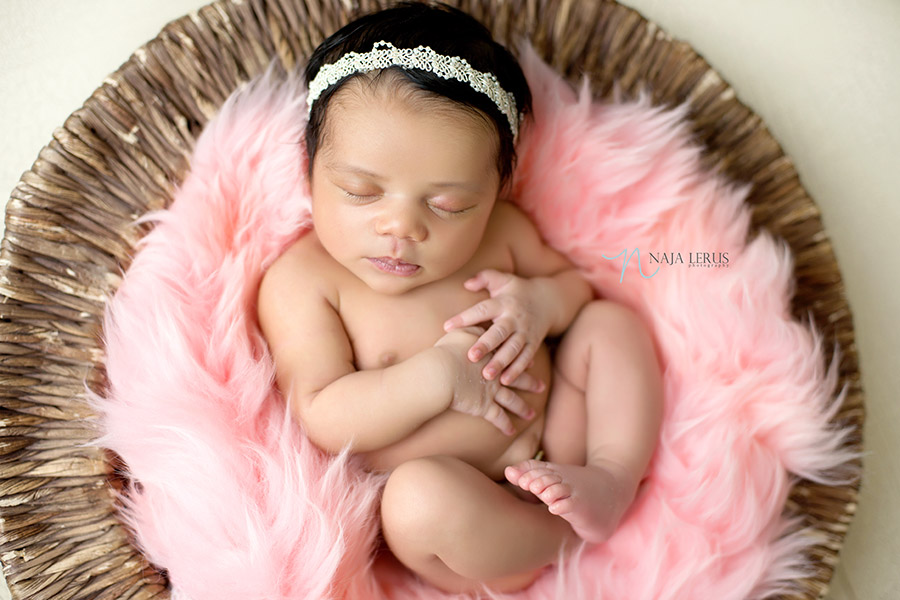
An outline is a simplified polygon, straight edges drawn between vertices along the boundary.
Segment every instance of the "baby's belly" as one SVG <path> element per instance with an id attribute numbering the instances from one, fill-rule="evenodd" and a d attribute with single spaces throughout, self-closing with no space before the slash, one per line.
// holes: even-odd
<path id="1" fill-rule="evenodd" d="M 529 373 L 547 383 L 544 391 L 538 394 L 515 390 L 536 412 L 536 416 L 528 422 L 509 413 L 518 433 L 508 437 L 485 419 L 449 410 L 428 421 L 402 441 L 378 450 L 360 454 L 371 470 L 389 471 L 406 461 L 416 458 L 437 455 L 454 456 L 474 466 L 496 481 L 504 480 L 503 470 L 507 466 L 533 457 L 539 448 L 542 436 L 546 404 L 551 382 L 551 369 L 549 352 L 543 344 L 534 357 L 534 363 Z"/>

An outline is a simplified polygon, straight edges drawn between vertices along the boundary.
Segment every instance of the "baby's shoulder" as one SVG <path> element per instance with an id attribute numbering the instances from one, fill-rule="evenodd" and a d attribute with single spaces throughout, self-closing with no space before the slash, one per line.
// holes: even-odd
<path id="1" fill-rule="evenodd" d="M 263 275 L 259 291 L 260 301 L 265 295 L 295 298 L 313 294 L 317 294 L 330 300 L 334 297 L 336 288 L 333 276 L 334 271 L 328 264 L 330 258 L 321 246 L 312 230 L 294 242 L 279 256 L 272 262 Z"/>
<path id="2" fill-rule="evenodd" d="M 326 253 L 320 242 L 314 230 L 310 229 L 285 249 L 283 253 L 273 262 L 273 266 L 280 264 L 292 264 L 296 267 L 303 265 L 308 269 L 319 269 L 322 265 L 323 259 Z"/>
<path id="3" fill-rule="evenodd" d="M 514 203 L 507 200 L 497 200 L 494 207 L 491 217 L 491 223 L 503 229 L 516 228 L 535 228 L 528 215 Z"/>
<path id="4" fill-rule="evenodd" d="M 507 200 L 498 200 L 494 206 L 488 226 L 492 236 L 510 246 L 519 242 L 524 239 L 530 239 L 531 235 L 536 232 L 536 228 L 530 218 L 523 210 L 513 203 Z"/>

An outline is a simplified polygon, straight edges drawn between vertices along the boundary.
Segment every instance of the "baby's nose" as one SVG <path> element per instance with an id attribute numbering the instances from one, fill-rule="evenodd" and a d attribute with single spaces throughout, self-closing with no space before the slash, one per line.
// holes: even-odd
<path id="1" fill-rule="evenodd" d="M 380 235 L 389 235 L 401 239 L 409 239 L 416 242 L 423 241 L 427 235 L 427 229 L 421 219 L 411 211 L 399 211 L 381 215 L 376 224 L 376 232 Z"/>

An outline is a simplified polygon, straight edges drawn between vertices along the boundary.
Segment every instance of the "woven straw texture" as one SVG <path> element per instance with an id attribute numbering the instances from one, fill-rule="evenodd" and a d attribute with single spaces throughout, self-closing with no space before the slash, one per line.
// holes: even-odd
<path id="1" fill-rule="evenodd" d="M 0 425 L 0 554 L 13 597 L 40 600 L 169 598 L 165 575 L 156 571 L 133 547 L 129 533 L 117 520 L 112 490 L 122 483 L 116 456 L 79 445 L 93 438 L 82 381 L 101 394 L 105 384 L 104 354 L 98 338 L 104 303 L 115 292 L 148 225 L 131 226 L 133 220 L 148 211 L 167 207 L 187 170 L 194 140 L 236 86 L 261 72 L 274 57 L 290 69 L 303 63 L 317 44 L 360 11 L 369 12 L 390 3 L 376 0 L 222 0 L 168 25 L 156 38 L 141 48 L 65 121 L 11 194 L 0 258 L 0 392 L 3 398 Z M 835 420 L 853 427 L 852 449 L 860 451 L 864 412 L 853 326 L 838 267 L 815 205 L 801 185 L 794 168 L 757 115 L 740 103 L 729 86 L 686 44 L 674 40 L 633 11 L 608 0 L 450 0 L 485 23 L 498 41 L 511 47 L 515 35 L 525 34 L 548 63 L 574 82 L 589 74 L 596 97 L 609 96 L 616 82 L 627 99 L 646 89 L 657 104 L 673 105 L 688 101 L 694 138 L 705 147 L 704 164 L 737 181 L 752 183 L 753 232 L 765 228 L 788 242 L 795 256 L 794 316 L 812 315 L 829 348 L 837 344 L 842 352 L 839 387 L 849 384 L 846 400 Z M 824 595 L 856 504 L 859 484 L 833 488 L 804 482 L 794 489 L 786 510 L 827 535 L 829 542 L 814 549 L 815 573 L 799 582 L 803 591 L 790 598 L 814 599 Z"/>

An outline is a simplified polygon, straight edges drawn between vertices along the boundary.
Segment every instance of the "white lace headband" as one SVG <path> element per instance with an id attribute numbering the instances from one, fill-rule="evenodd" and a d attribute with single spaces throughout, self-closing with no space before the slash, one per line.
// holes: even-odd
<path id="1" fill-rule="evenodd" d="M 362 73 L 394 66 L 408 69 L 413 68 L 428 71 L 447 79 L 452 78 L 464 83 L 468 83 L 472 88 L 488 96 L 507 118 L 514 140 L 517 138 L 519 118 L 514 96 L 503 89 L 493 73 L 487 73 L 475 70 L 463 57 L 440 55 L 427 46 L 419 46 L 415 48 L 398 48 L 383 40 L 375 43 L 371 51 L 364 53 L 350 52 L 342 56 L 338 61 L 322 66 L 309 86 L 307 101 L 309 112 L 314 103 L 325 89 L 347 76 L 356 73 Z"/>

